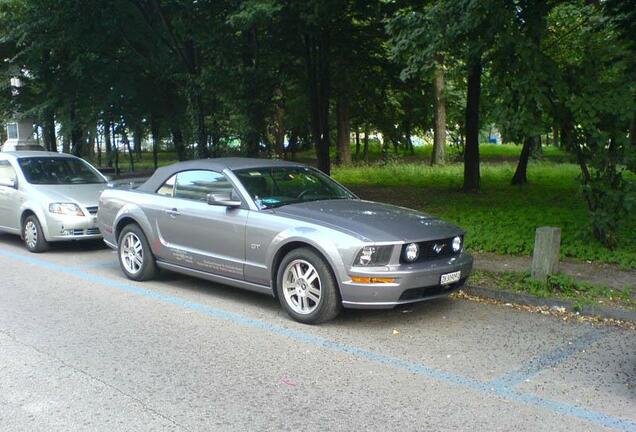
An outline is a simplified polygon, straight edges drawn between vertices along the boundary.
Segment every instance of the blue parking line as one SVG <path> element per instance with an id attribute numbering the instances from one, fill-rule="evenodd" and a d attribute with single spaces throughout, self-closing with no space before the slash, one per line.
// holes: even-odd
<path id="1" fill-rule="evenodd" d="M 74 266 L 75 269 L 79 269 L 86 270 L 84 269 L 103 268 L 119 268 L 119 263 L 116 257 L 106 260 L 94 261 L 84 264 Z"/>
<path id="2" fill-rule="evenodd" d="M 594 411 L 574 405 L 551 400 L 517 391 L 502 382 L 497 385 L 422 365 L 406 360 L 371 351 L 336 341 L 275 325 L 232 312 L 189 301 L 178 297 L 157 292 L 135 286 L 128 283 L 100 276 L 33 257 L 0 250 L 0 256 L 14 259 L 25 263 L 68 275 L 89 282 L 97 283 L 130 293 L 195 311 L 211 317 L 225 320 L 241 326 L 262 330 L 335 352 L 345 353 L 361 359 L 467 388 L 489 395 L 494 395 L 512 401 L 548 410 L 558 414 L 566 415 L 591 422 L 601 426 L 629 432 L 636 432 L 636 422 Z"/>
<path id="3" fill-rule="evenodd" d="M 593 343 L 609 335 L 608 331 L 594 330 L 579 337 L 567 345 L 559 347 L 547 353 L 533 359 L 521 368 L 512 371 L 490 382 L 493 387 L 497 387 L 512 388 L 530 379 L 546 369 L 555 367 L 563 362 L 573 355 L 587 347 Z"/>

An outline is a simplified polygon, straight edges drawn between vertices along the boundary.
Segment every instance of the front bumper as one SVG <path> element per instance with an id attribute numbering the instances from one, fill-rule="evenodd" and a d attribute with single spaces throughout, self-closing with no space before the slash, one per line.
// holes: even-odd
<path id="1" fill-rule="evenodd" d="M 351 268 L 347 277 L 341 284 L 342 306 L 349 308 L 378 309 L 391 308 L 397 305 L 417 302 L 445 296 L 459 289 L 465 282 L 473 268 L 473 257 L 465 252 L 457 256 L 435 260 L 427 261 L 411 265 L 388 266 L 381 268 L 368 269 L 357 267 Z M 394 278 L 395 283 L 356 283 L 351 280 L 352 276 L 371 277 Z M 440 285 L 441 275 L 461 270 L 460 281 L 444 286 Z"/>
<path id="2" fill-rule="evenodd" d="M 96 223 L 96 216 L 92 215 L 84 216 L 64 216 L 48 213 L 46 217 L 46 226 L 42 226 L 45 231 L 45 236 L 48 241 L 63 241 L 82 240 L 101 239 L 102 235 Z"/>

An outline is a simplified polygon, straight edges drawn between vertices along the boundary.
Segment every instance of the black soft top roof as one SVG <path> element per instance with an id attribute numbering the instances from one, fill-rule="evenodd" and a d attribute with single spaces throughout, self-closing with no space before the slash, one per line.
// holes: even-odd
<path id="1" fill-rule="evenodd" d="M 202 159 L 176 163 L 165 167 L 158 168 L 150 178 L 137 189 L 139 191 L 153 193 L 158 190 L 165 181 L 175 174 L 179 172 L 191 170 L 208 170 L 220 172 L 226 169 L 233 170 L 231 171 L 246 169 L 276 167 L 294 167 L 303 166 L 302 164 L 278 160 L 250 158 L 224 158 Z"/>

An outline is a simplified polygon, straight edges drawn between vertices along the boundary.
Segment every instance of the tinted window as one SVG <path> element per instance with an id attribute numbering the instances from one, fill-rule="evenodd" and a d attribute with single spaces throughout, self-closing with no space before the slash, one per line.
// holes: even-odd
<path id="1" fill-rule="evenodd" d="M 0 161 L 0 179 L 11 180 L 16 181 L 16 174 L 14 169 L 11 164 L 7 161 Z"/>
<path id="2" fill-rule="evenodd" d="M 165 196 L 172 196 L 174 191 L 174 187 L 176 176 L 177 175 L 174 175 L 168 179 L 157 191 L 157 194 Z"/>
<path id="3" fill-rule="evenodd" d="M 105 180 L 91 167 L 81 159 L 61 157 L 30 157 L 17 159 L 27 181 L 32 184 L 54 185 L 65 184 L 90 184 L 105 183 Z"/>
<path id="4" fill-rule="evenodd" d="M 216 172 L 199 170 L 180 172 L 176 177 L 176 182 L 174 190 L 174 196 L 178 198 L 207 202 L 207 195 L 214 193 L 231 193 L 233 189 L 231 184 L 224 175 Z"/>

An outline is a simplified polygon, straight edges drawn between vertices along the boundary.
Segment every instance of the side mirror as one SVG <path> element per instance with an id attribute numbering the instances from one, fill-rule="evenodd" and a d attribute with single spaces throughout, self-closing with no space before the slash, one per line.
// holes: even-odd
<path id="1" fill-rule="evenodd" d="M 242 203 L 240 200 L 233 199 L 231 192 L 225 193 L 212 193 L 207 195 L 207 202 L 209 205 L 222 206 L 233 208 L 240 207 Z"/>
<path id="2" fill-rule="evenodd" d="M 0 186 L 2 186 L 12 188 L 16 188 L 16 184 L 17 184 L 15 179 L 7 178 L 0 178 Z"/>

